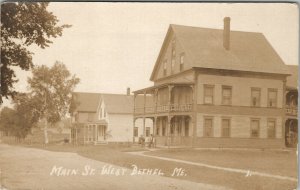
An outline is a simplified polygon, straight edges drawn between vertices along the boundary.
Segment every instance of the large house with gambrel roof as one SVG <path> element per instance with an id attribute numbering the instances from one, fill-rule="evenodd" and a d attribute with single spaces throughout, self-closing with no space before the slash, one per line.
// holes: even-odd
<path id="1" fill-rule="evenodd" d="M 134 119 L 144 121 L 150 118 L 153 122 L 153 130 L 157 145 L 168 146 L 175 146 L 179 145 L 205 147 L 253 147 L 276 148 L 285 146 L 285 127 L 286 115 L 285 102 L 287 85 L 286 81 L 290 73 L 285 64 L 262 33 L 235 31 L 230 30 L 230 17 L 225 17 L 224 22 L 224 30 L 176 25 L 170 25 L 153 70 L 150 80 L 154 82 L 153 86 L 134 91 L 134 98 L 151 97 L 152 101 L 134 102 Z"/>

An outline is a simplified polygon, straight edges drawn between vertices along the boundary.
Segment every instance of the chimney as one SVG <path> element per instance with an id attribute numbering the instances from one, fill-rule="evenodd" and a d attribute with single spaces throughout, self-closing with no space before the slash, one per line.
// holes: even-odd
<path id="1" fill-rule="evenodd" d="M 127 91 L 127 96 L 130 96 L 130 88 L 128 86 Z"/>
<path id="2" fill-rule="evenodd" d="M 224 23 L 223 38 L 223 45 L 226 50 L 229 50 L 230 48 L 230 17 L 225 17 L 224 19 Z"/>

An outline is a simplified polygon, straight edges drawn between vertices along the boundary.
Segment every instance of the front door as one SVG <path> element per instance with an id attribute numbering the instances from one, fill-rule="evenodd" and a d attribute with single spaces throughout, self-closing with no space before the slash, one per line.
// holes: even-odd
<path id="1" fill-rule="evenodd" d="M 98 126 L 97 131 L 98 129 L 97 134 L 97 141 L 104 141 L 105 139 L 105 134 L 106 126 L 104 125 L 98 125 L 97 128 Z"/>
<path id="2" fill-rule="evenodd" d="M 298 143 L 298 123 L 297 119 L 288 119 L 286 122 L 285 130 L 286 144 L 287 147 L 296 147 Z"/>

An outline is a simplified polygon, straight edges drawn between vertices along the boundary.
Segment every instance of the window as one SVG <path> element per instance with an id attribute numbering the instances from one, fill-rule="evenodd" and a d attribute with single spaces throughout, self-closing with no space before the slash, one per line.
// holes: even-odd
<path id="1" fill-rule="evenodd" d="M 213 104 L 214 86 L 212 85 L 204 85 L 204 104 Z"/>
<path id="2" fill-rule="evenodd" d="M 173 124 L 171 124 L 170 129 L 170 133 L 172 136 L 175 132 L 175 125 Z"/>
<path id="3" fill-rule="evenodd" d="M 166 120 L 162 120 L 162 136 L 166 136 Z"/>
<path id="4" fill-rule="evenodd" d="M 189 121 L 187 118 L 185 121 L 184 131 L 185 129 L 184 134 L 185 132 L 185 136 L 189 136 Z"/>
<path id="5" fill-rule="evenodd" d="M 138 137 L 138 127 L 134 127 L 134 137 Z"/>
<path id="6" fill-rule="evenodd" d="M 268 89 L 268 107 L 276 107 L 277 105 L 277 89 Z"/>
<path id="7" fill-rule="evenodd" d="M 251 106 L 258 107 L 260 106 L 260 100 L 261 92 L 260 88 L 251 88 Z"/>
<path id="8" fill-rule="evenodd" d="M 79 113 L 76 113 L 75 116 L 75 122 L 78 122 L 79 120 Z"/>
<path id="9" fill-rule="evenodd" d="M 259 120 L 257 119 L 252 119 L 251 122 L 251 137 L 255 137 L 253 138 L 259 137 Z"/>
<path id="10" fill-rule="evenodd" d="M 166 59 L 163 63 L 163 75 L 166 76 L 167 74 L 167 61 Z"/>
<path id="11" fill-rule="evenodd" d="M 171 74 L 175 73 L 174 72 L 175 64 L 175 58 L 172 58 L 171 63 Z"/>
<path id="12" fill-rule="evenodd" d="M 146 137 L 149 137 L 150 135 L 150 127 L 146 127 Z"/>
<path id="13" fill-rule="evenodd" d="M 103 118 L 102 117 L 102 108 L 100 108 L 99 119 Z"/>
<path id="14" fill-rule="evenodd" d="M 104 108 L 103 111 L 104 119 L 106 116 L 106 110 Z"/>
<path id="15" fill-rule="evenodd" d="M 158 125 L 157 124 L 156 131 L 156 135 L 160 136 L 159 135 L 161 134 L 159 134 L 160 130 L 160 126 Z"/>
<path id="16" fill-rule="evenodd" d="M 232 87 L 228 86 L 222 86 L 222 104 L 225 105 L 231 105 L 232 103 Z"/>
<path id="17" fill-rule="evenodd" d="M 205 119 L 204 120 L 204 137 L 212 137 L 213 135 L 213 119 L 211 118 L 207 118 Z"/>
<path id="18" fill-rule="evenodd" d="M 183 68 L 184 64 L 184 53 L 180 54 L 180 61 L 179 59 L 180 67 L 180 71 L 183 71 L 184 66 Z"/>
<path id="19" fill-rule="evenodd" d="M 88 121 L 92 121 L 93 117 L 93 113 L 88 113 L 88 119 L 87 117 Z"/>
<path id="20" fill-rule="evenodd" d="M 276 125 L 276 121 L 274 120 L 269 120 L 267 126 L 268 138 L 275 138 Z"/>
<path id="21" fill-rule="evenodd" d="M 175 57 L 176 55 L 175 47 L 173 47 L 172 52 L 172 57 Z"/>
<path id="22" fill-rule="evenodd" d="M 222 137 L 230 137 L 230 119 L 222 119 Z"/>

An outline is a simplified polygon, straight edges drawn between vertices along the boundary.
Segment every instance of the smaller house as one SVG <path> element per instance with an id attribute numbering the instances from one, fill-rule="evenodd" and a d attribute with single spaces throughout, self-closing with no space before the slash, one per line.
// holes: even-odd
<path id="1" fill-rule="evenodd" d="M 130 90 L 128 89 L 126 94 L 116 94 L 94 93 L 78 92 L 74 92 L 72 98 L 72 104 L 73 110 L 71 111 L 72 119 L 71 142 L 78 144 L 99 144 L 111 142 L 132 142 L 133 136 L 133 97 L 130 93 Z"/>

